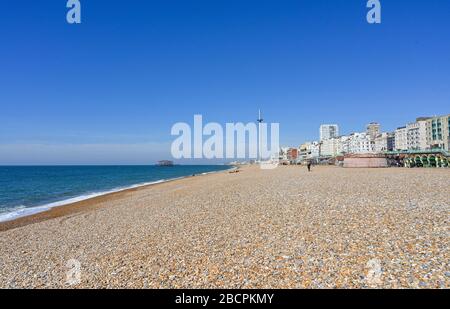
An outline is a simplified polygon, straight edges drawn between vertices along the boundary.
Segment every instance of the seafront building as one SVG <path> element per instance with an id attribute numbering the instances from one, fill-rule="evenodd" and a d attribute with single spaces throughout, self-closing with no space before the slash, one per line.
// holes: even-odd
<path id="1" fill-rule="evenodd" d="M 289 148 L 290 147 L 281 147 L 280 149 L 279 156 L 279 160 L 282 161 L 287 161 L 288 159 L 287 155 Z"/>
<path id="2" fill-rule="evenodd" d="M 307 142 L 299 146 L 299 161 L 303 162 L 304 161 L 310 160 L 314 161 L 318 158 L 320 157 L 320 142 L 315 141 L 311 142 Z"/>
<path id="3" fill-rule="evenodd" d="M 372 122 L 367 125 L 365 132 L 358 132 L 347 135 L 339 136 L 339 126 L 336 124 L 324 124 L 320 126 L 320 141 L 307 142 L 294 149 L 292 148 L 285 148 L 280 151 L 280 159 L 296 163 L 308 160 L 320 161 L 322 159 L 347 155 L 358 155 L 367 156 L 380 154 L 392 151 L 398 152 L 431 151 L 438 149 L 449 151 L 450 145 L 450 113 L 449 115 L 430 117 L 418 117 L 416 121 L 397 128 L 394 132 L 380 132 L 381 125 L 376 122 Z"/>
<path id="4" fill-rule="evenodd" d="M 426 121 L 426 127 L 427 143 L 430 148 L 439 148 L 444 150 L 449 151 L 450 147 L 450 134 L 449 130 L 450 124 L 450 114 L 443 116 L 430 117 Z"/>
<path id="5" fill-rule="evenodd" d="M 421 150 L 427 149 L 428 145 L 427 140 L 427 133 L 426 126 L 428 118 L 417 118 L 416 122 L 410 123 L 406 126 L 407 130 L 407 150 Z"/>
<path id="6" fill-rule="evenodd" d="M 320 126 L 320 141 L 322 141 L 338 137 L 339 135 L 339 126 L 336 124 L 324 124 Z"/>
<path id="7" fill-rule="evenodd" d="M 389 132 L 388 135 L 388 141 L 387 139 L 388 147 L 388 151 L 392 151 L 395 150 L 395 133 L 393 132 Z"/>
<path id="8" fill-rule="evenodd" d="M 341 136 L 338 138 L 337 145 L 337 154 L 345 154 L 350 153 L 350 148 L 351 136 Z"/>
<path id="9" fill-rule="evenodd" d="M 450 145 L 450 135 L 449 131 L 450 123 L 450 114 L 442 116 L 426 117 L 418 117 L 415 122 L 407 124 L 406 126 L 400 127 L 395 131 L 395 151 L 404 151 L 408 150 L 412 151 L 417 150 L 425 150 L 440 149 L 449 151 Z"/>
<path id="10" fill-rule="evenodd" d="M 373 141 L 380 133 L 380 127 L 381 127 L 379 123 L 373 122 L 367 125 L 367 133 Z"/>
<path id="11" fill-rule="evenodd" d="M 337 155 L 338 143 L 338 138 L 329 138 L 331 139 L 326 139 L 321 141 L 320 150 L 320 156 L 325 156 L 323 157 L 331 156 L 335 156 Z"/>
<path id="12" fill-rule="evenodd" d="M 407 137 L 407 133 L 408 131 L 406 126 L 402 126 L 404 127 L 400 127 L 395 130 L 395 150 L 398 151 L 408 150 Z"/>
<path id="13" fill-rule="evenodd" d="M 389 133 L 384 132 L 382 133 L 377 135 L 374 140 L 374 146 L 375 152 L 380 152 L 389 151 Z"/>
<path id="14" fill-rule="evenodd" d="M 374 140 L 372 140 L 370 135 L 365 132 L 363 133 L 353 133 L 351 136 L 349 147 L 349 153 L 357 153 L 361 154 L 366 153 L 370 153 L 374 152 L 375 148 L 375 144 Z"/>

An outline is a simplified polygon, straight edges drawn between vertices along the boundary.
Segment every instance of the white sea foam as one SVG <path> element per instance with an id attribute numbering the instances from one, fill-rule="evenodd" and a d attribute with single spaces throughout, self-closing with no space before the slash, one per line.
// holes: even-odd
<path id="1" fill-rule="evenodd" d="M 0 214 L 0 222 L 4 222 L 13 220 L 19 218 L 50 210 L 50 209 L 86 200 L 94 198 L 100 196 L 108 194 L 122 191 L 135 188 L 156 184 L 172 180 L 175 179 L 165 180 L 158 180 L 158 181 L 142 183 L 129 186 L 125 187 L 116 188 L 111 190 L 86 194 L 71 198 L 38 206 L 28 207 L 21 205 L 11 209 L 6 212 Z"/>
<path id="2" fill-rule="evenodd" d="M 163 179 L 151 182 L 141 183 L 125 187 L 116 188 L 111 190 L 86 194 L 64 200 L 42 205 L 32 207 L 28 207 L 21 205 L 0 214 L 0 222 L 4 222 L 13 220 L 18 218 L 27 216 L 47 211 L 53 208 L 63 206 L 74 203 L 94 198 L 100 196 L 135 188 L 176 180 L 186 178 L 191 176 L 176 177 L 178 178 Z M 203 175 L 221 172 L 224 170 L 220 170 L 218 171 L 213 171 L 200 174 Z"/>

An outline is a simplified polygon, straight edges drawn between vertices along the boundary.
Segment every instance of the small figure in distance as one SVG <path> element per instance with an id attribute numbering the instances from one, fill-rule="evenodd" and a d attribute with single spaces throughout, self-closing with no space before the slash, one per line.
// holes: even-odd
<path id="1" fill-rule="evenodd" d="M 312 164 L 310 160 L 309 162 L 308 160 L 307 165 L 308 172 L 311 172 L 311 166 Z"/>

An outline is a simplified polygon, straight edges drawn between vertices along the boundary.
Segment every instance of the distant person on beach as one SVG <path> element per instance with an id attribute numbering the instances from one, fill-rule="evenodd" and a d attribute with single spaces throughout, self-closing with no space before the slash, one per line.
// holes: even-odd
<path id="1" fill-rule="evenodd" d="M 310 160 L 307 164 L 308 173 L 309 172 L 311 172 L 311 164 Z"/>

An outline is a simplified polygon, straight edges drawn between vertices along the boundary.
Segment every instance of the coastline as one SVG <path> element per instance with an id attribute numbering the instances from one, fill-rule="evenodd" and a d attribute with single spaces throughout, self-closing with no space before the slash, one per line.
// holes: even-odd
<path id="1" fill-rule="evenodd" d="M 17 216 L 0 222 L 0 232 L 56 218 L 92 210 L 102 207 L 99 204 L 112 200 L 120 199 L 122 197 L 130 193 L 163 184 L 201 176 L 205 176 L 220 173 L 226 173 L 237 168 L 231 165 L 230 168 L 222 170 L 207 172 L 168 179 L 158 180 L 146 183 L 133 185 L 122 188 L 112 189 L 107 191 L 83 195 L 47 204 L 30 207 L 27 210 L 31 211 L 36 210 L 36 212 Z M 0 217 L 11 214 L 13 212 L 6 212 L 8 213 L 1 214 Z M 86 196 L 86 198 L 82 198 L 82 196 Z M 81 200 L 73 201 L 77 199 Z"/>

